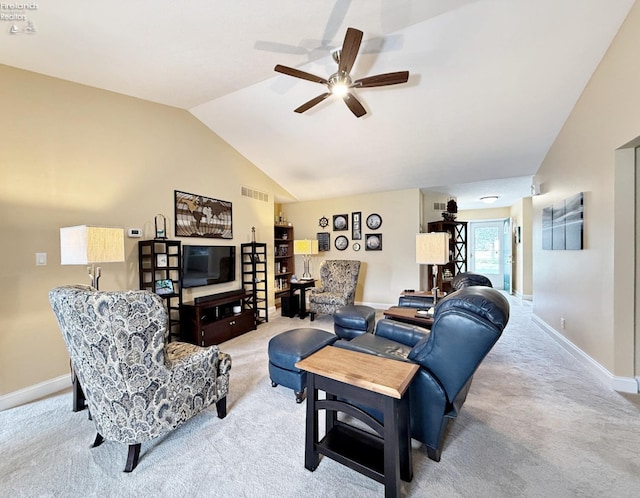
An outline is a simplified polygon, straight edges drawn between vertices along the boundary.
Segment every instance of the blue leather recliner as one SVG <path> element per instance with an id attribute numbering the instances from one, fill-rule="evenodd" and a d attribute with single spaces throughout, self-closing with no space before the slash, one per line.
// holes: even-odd
<path id="1" fill-rule="evenodd" d="M 483 286 L 468 286 L 450 294 L 438 302 L 435 309 L 434 321 L 431 331 L 387 319 L 379 320 L 374 334 L 364 334 L 349 341 L 340 340 L 333 344 L 343 348 L 380 356 L 418 363 L 421 367 L 410 387 L 411 436 L 425 445 L 429 459 L 440 461 L 444 433 L 448 421 L 457 416 L 469 392 L 473 376 L 482 361 L 499 338 L 509 319 L 509 302 L 498 290 Z M 379 419 L 381 414 L 371 413 Z"/>

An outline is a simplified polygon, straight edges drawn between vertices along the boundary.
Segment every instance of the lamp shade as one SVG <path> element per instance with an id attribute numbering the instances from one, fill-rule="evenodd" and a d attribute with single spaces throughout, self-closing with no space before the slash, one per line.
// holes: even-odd
<path id="1" fill-rule="evenodd" d="M 318 240 L 294 240 L 294 254 L 299 255 L 312 255 L 318 254 Z"/>
<path id="2" fill-rule="evenodd" d="M 124 228 L 98 227 L 81 225 L 77 226 L 60 228 L 61 260 L 61 265 L 74 265 L 125 261 L 124 242 Z"/>
<path id="3" fill-rule="evenodd" d="M 449 242 L 450 234 L 447 232 L 433 232 L 431 233 L 421 233 L 416 235 L 416 263 L 423 264 L 428 264 L 441 265 L 449 262 Z"/>

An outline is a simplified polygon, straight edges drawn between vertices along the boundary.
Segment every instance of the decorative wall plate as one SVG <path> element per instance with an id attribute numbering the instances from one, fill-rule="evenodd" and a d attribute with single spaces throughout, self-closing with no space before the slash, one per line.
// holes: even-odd
<path id="1" fill-rule="evenodd" d="M 361 247 L 360 243 L 356 242 L 357 243 L 354 243 L 352 247 L 354 251 L 358 251 L 362 248 Z"/>
<path id="2" fill-rule="evenodd" d="M 375 251 L 382 250 L 382 234 L 367 234 L 366 237 L 366 244 L 365 246 L 366 250 Z"/>
<path id="3" fill-rule="evenodd" d="M 380 215 L 373 213 L 375 214 L 371 214 L 367 217 L 366 224 L 369 229 L 374 230 L 378 229 L 381 225 L 382 223 L 382 219 Z"/>
<path id="4" fill-rule="evenodd" d="M 349 243 L 347 237 L 343 236 L 337 236 L 334 243 L 336 248 L 337 249 L 341 251 L 345 250 L 348 246 Z"/>
<path id="5" fill-rule="evenodd" d="M 328 226 L 329 222 L 328 218 L 327 218 L 323 216 L 319 220 L 319 226 L 323 228 L 325 228 Z"/>

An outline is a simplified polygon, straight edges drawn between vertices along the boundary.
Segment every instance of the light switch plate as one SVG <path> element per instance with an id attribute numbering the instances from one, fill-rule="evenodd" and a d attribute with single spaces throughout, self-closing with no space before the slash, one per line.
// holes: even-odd
<path id="1" fill-rule="evenodd" d="M 45 266 L 47 263 L 47 253 L 36 253 L 36 266 Z"/>

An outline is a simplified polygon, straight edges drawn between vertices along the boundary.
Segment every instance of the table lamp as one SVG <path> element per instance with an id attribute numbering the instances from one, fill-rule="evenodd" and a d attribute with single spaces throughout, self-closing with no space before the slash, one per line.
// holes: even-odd
<path id="1" fill-rule="evenodd" d="M 98 263 L 119 262 L 125 261 L 124 242 L 124 228 L 101 227 L 81 225 L 77 226 L 60 228 L 61 260 L 61 265 L 92 265 L 87 267 L 90 279 L 91 286 L 98 290 L 101 268 L 94 266 Z"/>
<path id="2" fill-rule="evenodd" d="M 304 270 L 302 277 L 302 280 L 309 280 L 312 278 L 309 269 L 310 259 L 311 255 L 318 254 L 318 240 L 294 240 L 294 255 L 302 255 L 303 258 Z"/>
<path id="3" fill-rule="evenodd" d="M 447 232 L 433 232 L 431 233 L 421 233 L 416 235 L 416 263 L 421 264 L 429 264 L 433 265 L 433 286 L 432 290 L 433 296 L 433 303 L 436 304 L 437 298 L 437 287 L 438 265 L 449 263 L 449 242 L 450 234 Z"/>

